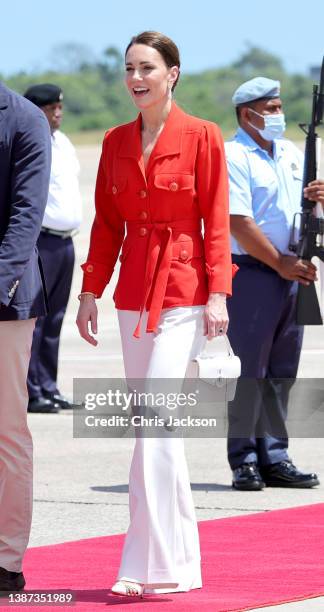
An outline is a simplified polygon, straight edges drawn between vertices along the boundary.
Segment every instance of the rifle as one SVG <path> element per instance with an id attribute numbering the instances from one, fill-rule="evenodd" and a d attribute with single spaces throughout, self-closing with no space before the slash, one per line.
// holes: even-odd
<path id="1" fill-rule="evenodd" d="M 324 219 L 322 214 L 316 215 L 315 208 L 317 203 L 305 198 L 302 190 L 301 213 L 296 213 L 294 217 L 292 239 L 288 248 L 296 254 L 298 258 L 309 261 L 315 256 L 324 262 Z M 320 85 L 313 85 L 312 111 L 310 124 L 298 124 L 306 135 L 303 182 L 303 189 L 312 181 L 316 179 L 320 158 L 320 139 L 315 129 L 322 123 L 324 106 L 324 57 L 323 57 L 320 80 Z M 296 323 L 300 325 L 323 325 L 320 306 L 317 295 L 314 280 L 307 286 L 299 284 L 297 298 Z M 299 236 L 298 242 L 294 242 L 297 215 L 300 217 Z"/>

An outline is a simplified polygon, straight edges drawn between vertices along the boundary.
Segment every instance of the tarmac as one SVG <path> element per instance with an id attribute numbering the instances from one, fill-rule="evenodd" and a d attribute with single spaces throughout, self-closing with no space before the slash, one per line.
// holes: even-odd
<path id="1" fill-rule="evenodd" d="M 30 546 L 37 546 L 125 532 L 128 526 L 128 474 L 134 441 L 130 439 L 89 439 L 73 438 L 73 416 L 71 410 L 62 410 L 59 414 L 47 415 L 30 414 L 28 418 L 34 441 L 35 476 L 34 497 L 34 510 Z M 226 440 L 222 438 L 185 439 L 186 452 L 197 516 L 197 520 L 214 519 L 324 502 L 324 447 L 322 438 L 294 438 L 290 440 L 290 455 L 301 469 L 319 472 L 322 485 L 309 490 L 296 490 L 267 488 L 260 492 L 238 492 L 231 489 L 231 474 L 226 457 Z M 117 269 L 102 299 L 98 301 L 99 315 L 99 344 L 95 349 L 80 338 L 75 324 L 81 280 L 80 264 L 86 259 L 90 229 L 93 217 L 93 195 L 97 165 L 100 153 L 99 146 L 77 148 L 81 166 L 81 187 L 84 205 L 84 220 L 80 233 L 74 238 L 77 258 L 72 290 L 61 338 L 59 373 L 59 388 L 62 393 L 72 398 L 73 378 L 110 378 L 123 377 L 123 369 L 117 319 L 112 300 L 112 293 L 116 281 Z M 324 378 L 324 327 L 306 328 L 299 375 L 306 378 Z M 264 608 L 263 612 L 277 610 L 288 612 L 324 612 L 324 597 Z"/>

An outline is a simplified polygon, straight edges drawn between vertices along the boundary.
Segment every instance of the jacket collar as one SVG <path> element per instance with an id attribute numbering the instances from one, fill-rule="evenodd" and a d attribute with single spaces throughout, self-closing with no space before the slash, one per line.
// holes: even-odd
<path id="1" fill-rule="evenodd" d="M 166 156 L 176 155 L 181 152 L 182 144 L 182 136 L 185 113 L 172 101 L 171 108 L 162 131 L 151 153 L 148 166 L 146 172 L 147 176 L 154 162 L 158 158 Z M 139 164 L 144 175 L 145 175 L 142 151 L 141 133 L 142 123 L 142 116 L 140 112 L 137 119 L 129 125 L 130 131 L 125 132 L 118 154 L 121 157 L 135 158 Z"/>

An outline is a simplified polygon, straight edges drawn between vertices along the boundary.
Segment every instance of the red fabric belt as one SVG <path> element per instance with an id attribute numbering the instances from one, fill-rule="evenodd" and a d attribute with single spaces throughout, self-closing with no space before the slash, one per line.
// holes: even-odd
<path id="1" fill-rule="evenodd" d="M 171 265 L 172 255 L 172 247 L 173 243 L 184 239 L 183 234 L 188 235 L 189 239 L 195 233 L 201 234 L 201 227 L 199 221 L 189 220 L 180 220 L 167 223 L 155 223 L 127 222 L 127 234 L 131 236 L 134 232 L 138 236 L 142 228 L 146 229 L 149 235 L 148 242 L 144 286 L 143 298 L 140 310 L 140 314 L 138 323 L 134 331 L 133 336 L 139 339 L 140 335 L 141 320 L 149 297 L 151 294 L 151 301 L 147 323 L 146 332 L 156 332 L 163 305 Z"/>

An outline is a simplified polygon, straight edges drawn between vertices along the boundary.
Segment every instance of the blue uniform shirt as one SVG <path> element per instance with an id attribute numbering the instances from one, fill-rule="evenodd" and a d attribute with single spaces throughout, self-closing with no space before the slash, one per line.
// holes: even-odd
<path id="1" fill-rule="evenodd" d="M 274 154 L 273 158 L 252 139 L 243 129 L 239 128 L 233 139 L 225 144 L 226 155 L 230 182 L 230 214 L 247 216 L 254 219 L 255 223 L 277 249 L 283 254 L 293 254 L 288 250 L 294 214 L 301 211 L 301 193 L 303 173 L 303 155 L 293 143 L 285 139 L 274 139 Z M 232 236 L 232 253 L 239 255 L 247 253 Z"/>

